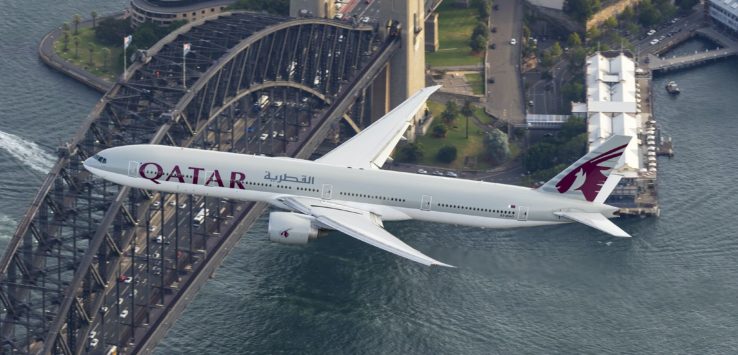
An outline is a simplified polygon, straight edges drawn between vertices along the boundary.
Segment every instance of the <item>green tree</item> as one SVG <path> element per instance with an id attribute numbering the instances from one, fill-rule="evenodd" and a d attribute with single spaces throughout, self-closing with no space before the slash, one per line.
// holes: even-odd
<path id="1" fill-rule="evenodd" d="M 103 47 L 101 50 L 103 58 L 103 68 L 107 68 L 110 60 L 111 53 L 112 53 L 110 49 L 106 47 Z"/>
<path id="2" fill-rule="evenodd" d="M 526 170 L 533 172 L 550 168 L 556 165 L 557 148 L 555 144 L 548 142 L 541 142 L 531 146 L 523 157 L 523 164 Z"/>
<path id="3" fill-rule="evenodd" d="M 508 137 L 505 133 L 497 129 L 494 129 L 487 134 L 484 141 L 487 155 L 492 162 L 496 164 L 500 164 L 509 158 L 510 152 Z"/>
<path id="4" fill-rule="evenodd" d="M 432 133 L 433 137 L 440 138 L 441 138 L 445 137 L 447 133 L 447 129 L 445 125 L 441 124 L 435 124 L 432 129 Z"/>
<path id="5" fill-rule="evenodd" d="M 411 143 L 400 146 L 398 150 L 395 159 L 399 162 L 414 163 L 422 159 L 423 154 L 421 148 L 418 144 L 414 143 Z"/>
<path id="6" fill-rule="evenodd" d="M 676 0 L 676 4 L 680 10 L 685 12 L 691 10 L 698 2 L 699 4 L 699 0 Z"/>
<path id="7" fill-rule="evenodd" d="M 578 82 L 570 82 L 563 85 L 562 90 L 562 95 L 565 102 L 582 102 L 584 99 L 584 92 L 585 90 L 584 85 Z"/>
<path id="8" fill-rule="evenodd" d="M 75 52 L 74 57 L 75 59 L 78 58 L 78 54 L 79 38 L 75 36 L 73 41 L 75 48 Z"/>
<path id="9" fill-rule="evenodd" d="M 649 3 L 644 3 L 641 7 L 639 17 L 639 21 L 643 26 L 648 27 L 655 25 L 661 21 L 661 13 L 659 10 Z"/>
<path id="10" fill-rule="evenodd" d="M 454 161 L 457 157 L 457 147 L 453 146 L 448 145 L 450 146 L 445 146 L 440 149 L 439 150 L 436 156 L 436 160 L 443 163 L 448 164 Z"/>
<path id="11" fill-rule="evenodd" d="M 96 20 L 98 16 L 97 12 L 95 11 L 91 11 L 90 15 L 91 15 L 92 20 L 92 24 L 93 30 L 96 26 Z"/>
<path id="12" fill-rule="evenodd" d="M 289 0 L 238 0 L 230 6 L 230 9 L 237 10 L 241 10 L 264 11 L 271 13 L 283 15 L 289 15 Z"/>
<path id="13" fill-rule="evenodd" d="M 473 115 L 474 114 L 473 110 L 473 106 L 471 102 L 469 100 L 465 100 L 463 105 L 461 109 L 461 114 L 468 117 Z"/>
<path id="14" fill-rule="evenodd" d="M 93 58 L 94 48 L 94 44 L 90 43 L 88 43 L 88 54 L 89 52 L 88 63 L 89 65 L 93 65 Z"/>
<path id="15" fill-rule="evenodd" d="M 613 29 L 618 27 L 618 23 L 617 19 L 613 16 L 611 17 L 610 17 L 604 22 L 604 26 L 608 28 Z"/>
<path id="16" fill-rule="evenodd" d="M 491 14 L 492 10 L 492 6 L 491 1 L 487 0 L 483 0 L 479 1 L 479 18 L 483 20 L 486 20 Z"/>
<path id="17" fill-rule="evenodd" d="M 568 141 L 574 138 L 582 133 L 586 133 L 586 122 L 583 118 L 572 116 L 564 123 L 563 123 L 558 133 L 558 138 L 563 141 Z"/>
<path id="18" fill-rule="evenodd" d="M 574 32 L 573 32 L 569 35 L 568 39 L 568 43 L 570 47 L 577 47 L 582 45 L 581 39 L 578 33 Z"/>
<path id="19" fill-rule="evenodd" d="M 564 5 L 564 12 L 574 19 L 582 23 L 585 23 L 593 13 L 592 6 L 589 0 L 567 0 Z"/>
<path id="20" fill-rule="evenodd" d="M 487 45 L 488 39 L 481 35 L 479 35 L 472 38 L 470 42 L 470 46 L 473 52 L 477 53 L 481 52 L 485 50 Z"/>
<path id="21" fill-rule="evenodd" d="M 552 46 L 550 49 L 550 53 L 553 58 L 556 59 L 560 57 L 563 52 L 559 42 L 557 40 Z"/>
<path id="22" fill-rule="evenodd" d="M 81 21 L 82 20 L 80 15 L 79 14 L 75 14 L 73 17 L 72 21 L 74 25 L 74 35 L 77 35 L 78 33 L 78 28 Z"/>
<path id="23" fill-rule="evenodd" d="M 69 39 L 70 36 L 68 31 L 64 31 L 63 34 L 63 52 L 67 52 L 68 51 L 68 47 Z"/>
<path id="24" fill-rule="evenodd" d="M 527 39 L 531 37 L 531 31 L 529 27 L 527 25 L 523 25 L 522 31 L 524 40 L 525 39 Z"/>
<path id="25" fill-rule="evenodd" d="M 480 20 L 474 28 L 472 33 L 472 37 L 479 35 L 487 35 L 488 28 L 486 22 L 481 22 Z"/>
<path id="26" fill-rule="evenodd" d="M 458 114 L 459 114 L 459 108 L 455 101 L 452 100 L 448 100 L 446 104 L 445 109 L 442 115 L 442 117 L 447 124 L 449 124 L 453 122 Z"/>
<path id="27" fill-rule="evenodd" d="M 95 29 L 95 39 L 99 42 L 105 45 L 118 47 L 122 46 L 123 38 L 132 32 L 130 25 L 129 20 L 125 19 L 117 19 L 108 17 L 101 20 L 97 25 Z"/>

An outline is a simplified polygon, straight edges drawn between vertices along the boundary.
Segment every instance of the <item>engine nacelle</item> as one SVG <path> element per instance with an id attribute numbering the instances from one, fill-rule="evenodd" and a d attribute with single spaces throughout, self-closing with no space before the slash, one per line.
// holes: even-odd
<path id="1" fill-rule="evenodd" d="M 318 235 L 318 230 L 313 224 L 311 217 L 295 213 L 285 212 L 271 212 L 269 217 L 268 232 L 271 241 L 286 244 L 306 244 L 309 240 L 316 239 Z"/>

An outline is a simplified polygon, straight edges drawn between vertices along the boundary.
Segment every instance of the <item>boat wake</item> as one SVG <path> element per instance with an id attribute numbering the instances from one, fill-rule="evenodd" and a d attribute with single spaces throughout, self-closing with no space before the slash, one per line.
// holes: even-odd
<path id="1" fill-rule="evenodd" d="M 8 152 L 8 153 L 31 169 L 39 172 L 45 174 L 49 172 L 55 163 L 55 158 L 34 142 L 26 140 L 18 136 L 6 132 L 0 131 L 0 147 Z"/>

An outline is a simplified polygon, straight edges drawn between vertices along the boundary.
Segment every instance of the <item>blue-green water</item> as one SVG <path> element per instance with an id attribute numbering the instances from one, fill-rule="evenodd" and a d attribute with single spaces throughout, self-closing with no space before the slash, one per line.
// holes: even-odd
<path id="1" fill-rule="evenodd" d="M 188 353 L 521 353 L 738 353 L 738 228 L 733 220 L 738 212 L 734 174 L 738 169 L 734 145 L 738 132 L 738 61 L 731 60 L 654 79 L 657 122 L 675 141 L 676 157 L 659 161 L 659 187 L 663 213 L 659 219 L 631 219 L 617 222 L 635 238 L 617 241 L 580 225 L 500 231 L 411 222 L 387 224 L 387 229 L 436 259 L 456 265 L 458 269 L 428 269 L 336 233 L 302 248 L 271 244 L 265 236 L 266 219 L 260 220 L 229 256 L 157 348 L 157 354 Z M 42 66 L 36 57 L 36 46 L 45 31 L 76 14 L 113 12 L 122 8 L 127 1 L 76 0 L 68 2 L 0 0 L 1 8 L 15 15 L 0 20 L 0 180 L 0 247 L 6 244 L 53 158 L 53 148 L 71 136 L 100 95 Z M 672 99 L 662 89 L 666 79 L 678 81 L 683 94 Z"/>

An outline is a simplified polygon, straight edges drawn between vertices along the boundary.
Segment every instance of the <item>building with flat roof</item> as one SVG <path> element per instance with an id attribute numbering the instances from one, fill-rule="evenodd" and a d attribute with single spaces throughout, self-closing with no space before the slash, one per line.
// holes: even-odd
<path id="1" fill-rule="evenodd" d="M 708 0 L 709 13 L 712 19 L 736 33 L 738 33 L 738 0 Z"/>
<path id="2" fill-rule="evenodd" d="M 613 135 L 625 135 L 638 138 L 640 123 L 640 108 L 638 102 L 639 95 L 635 78 L 635 62 L 623 53 L 614 56 L 597 53 L 587 59 L 586 68 L 587 93 L 586 98 L 586 115 L 588 127 L 589 149 L 592 150 Z M 617 170 L 626 177 L 635 177 L 643 166 L 637 138 L 633 139 L 629 144 Z"/>
<path id="3" fill-rule="evenodd" d="M 235 2 L 235 0 L 209 0 L 205 1 L 201 0 L 131 0 L 129 8 L 133 26 L 136 27 L 145 22 L 151 22 L 158 25 L 165 26 L 170 24 L 175 21 L 184 20 L 189 22 L 198 20 L 219 14 L 225 10 L 227 6 Z"/>

